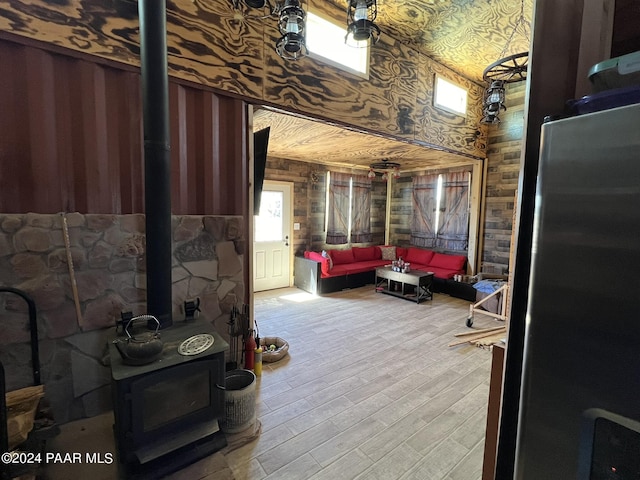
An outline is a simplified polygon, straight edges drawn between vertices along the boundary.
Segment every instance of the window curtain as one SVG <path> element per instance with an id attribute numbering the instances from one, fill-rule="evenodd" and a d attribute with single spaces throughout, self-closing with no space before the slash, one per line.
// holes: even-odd
<path id="1" fill-rule="evenodd" d="M 412 200 L 413 214 L 411 224 L 411 244 L 420 247 L 435 247 L 437 227 L 434 225 L 436 216 L 437 202 L 437 194 L 438 174 L 430 174 L 426 175 L 413 177 L 412 185 L 413 193 Z"/>
<path id="2" fill-rule="evenodd" d="M 366 176 L 352 176 L 352 191 L 353 203 L 351 229 L 351 243 L 364 243 L 372 241 L 371 224 L 370 220 L 371 214 L 371 180 Z"/>
<path id="3" fill-rule="evenodd" d="M 350 196 L 349 195 L 350 175 L 342 173 L 330 172 L 328 203 L 327 233 L 326 240 L 326 244 L 346 244 L 348 239 L 348 227 L 349 205 Z"/>
<path id="4" fill-rule="evenodd" d="M 441 206 L 441 214 L 442 220 L 441 225 L 437 233 L 436 246 L 448 250 L 455 250 L 459 251 L 468 249 L 469 206 L 468 208 L 469 172 L 456 172 L 443 175 Z"/>

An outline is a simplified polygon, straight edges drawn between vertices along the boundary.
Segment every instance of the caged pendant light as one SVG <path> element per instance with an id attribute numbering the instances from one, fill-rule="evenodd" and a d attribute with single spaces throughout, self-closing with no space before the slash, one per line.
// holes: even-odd
<path id="1" fill-rule="evenodd" d="M 517 30 L 521 27 L 528 41 L 528 33 L 524 26 L 530 27 L 524 16 L 524 0 L 521 0 L 520 10 L 520 14 L 508 39 L 503 49 L 500 54 L 500 59 L 488 66 L 483 73 L 483 78 L 489 85 L 485 92 L 483 104 L 483 114 L 482 123 L 493 124 L 500 124 L 499 115 L 501 111 L 506 111 L 505 100 L 505 84 L 525 80 L 527 75 L 528 59 L 528 52 L 522 52 L 505 56 L 509 45 L 513 39 Z"/>
<path id="2" fill-rule="evenodd" d="M 278 55 L 287 60 L 296 60 L 307 55 L 307 51 L 304 34 L 305 26 L 305 19 L 306 15 L 300 4 L 300 0 L 286 0 L 281 10 L 278 24 L 280 32 L 282 36 L 276 43 L 276 51 Z"/>
<path id="3" fill-rule="evenodd" d="M 234 9 L 239 10 L 243 7 L 251 9 L 263 9 L 268 6 L 269 14 L 258 16 L 246 16 L 249 18 L 266 19 L 272 17 L 278 17 L 278 26 L 281 36 L 275 43 L 275 49 L 277 54 L 285 60 L 296 60 L 303 57 L 308 53 L 305 40 L 305 23 L 306 15 L 301 5 L 301 0 L 284 0 L 284 2 L 272 5 L 269 0 L 232 0 Z"/>
<path id="4" fill-rule="evenodd" d="M 352 46 L 360 46 L 359 43 L 371 39 L 372 45 L 378 42 L 381 30 L 374 22 L 377 16 L 377 0 L 348 0 L 347 15 L 347 34 L 345 37 L 345 43 Z"/>

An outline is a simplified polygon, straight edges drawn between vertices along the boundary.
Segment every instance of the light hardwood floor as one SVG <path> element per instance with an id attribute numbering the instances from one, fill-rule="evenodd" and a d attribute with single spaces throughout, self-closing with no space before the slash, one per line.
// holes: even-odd
<path id="1" fill-rule="evenodd" d="M 464 332 L 469 302 L 436 293 L 434 300 L 419 304 L 376 293 L 371 286 L 319 297 L 315 297 L 295 289 L 257 293 L 255 299 L 255 315 L 261 336 L 278 336 L 290 342 L 290 356 L 274 364 L 266 364 L 259 385 L 258 415 L 264 431 L 258 440 L 227 455 L 227 461 L 237 479 L 293 479 L 363 479 L 475 480 L 481 477 L 491 352 L 467 345 L 448 348 L 456 332 Z M 496 326 L 495 320 L 478 315 L 474 327 Z"/>
<path id="2" fill-rule="evenodd" d="M 465 325 L 470 303 L 436 293 L 433 300 L 419 304 L 374 292 L 372 285 L 317 298 L 294 288 L 256 293 L 255 314 L 261 337 L 278 336 L 290 343 L 289 356 L 277 363 L 266 364 L 256 386 L 258 394 L 257 415 L 262 425 L 262 434 L 250 443 L 224 454 L 218 453 L 168 477 L 172 480 L 193 479 L 220 480 L 372 480 L 480 480 L 481 474 L 491 356 L 490 351 L 467 345 L 448 347 L 455 333 L 469 331 Z M 112 416 L 107 415 L 62 426 L 64 432 L 52 447 L 60 451 L 85 450 L 90 443 L 94 451 L 113 451 L 111 430 Z M 115 478 L 114 465 L 83 471 L 78 464 L 61 469 L 50 468 L 46 479 L 90 478 L 94 480 Z M 489 317 L 476 315 L 474 329 L 500 325 Z"/>

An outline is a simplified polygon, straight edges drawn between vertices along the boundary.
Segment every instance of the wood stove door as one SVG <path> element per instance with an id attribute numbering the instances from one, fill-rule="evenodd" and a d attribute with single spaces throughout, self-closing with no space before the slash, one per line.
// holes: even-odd
<path id="1" fill-rule="evenodd" d="M 217 429 L 217 421 L 224 415 L 224 392 L 215 386 L 219 384 L 224 385 L 224 353 L 219 353 L 204 359 L 196 360 L 155 371 L 117 382 L 116 427 L 116 435 L 121 461 L 130 461 L 134 455 L 139 458 L 139 451 L 156 451 L 166 453 L 166 443 L 178 448 L 199 440 L 198 436 L 205 432 Z M 210 429 L 201 428 L 206 424 L 210 424 Z"/>

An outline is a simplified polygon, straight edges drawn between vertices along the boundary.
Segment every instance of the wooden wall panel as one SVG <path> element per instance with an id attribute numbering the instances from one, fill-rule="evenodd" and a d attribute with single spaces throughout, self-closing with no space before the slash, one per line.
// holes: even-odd
<path id="1" fill-rule="evenodd" d="M 171 73 L 183 79 L 209 85 L 214 85 L 227 91 L 259 98 L 262 91 L 262 59 L 260 54 L 263 42 L 262 21 L 255 19 L 236 20 L 230 2 L 218 0 L 194 3 L 190 0 L 178 0 L 168 3 L 167 24 Z M 118 0 L 107 2 L 100 0 L 70 0 L 62 2 L 53 2 L 41 0 L 1 0 L 0 30 L 13 33 L 133 66 L 139 66 L 139 34 L 138 5 L 136 1 Z"/>
<path id="2" fill-rule="evenodd" d="M 414 122 L 416 103 L 416 91 L 419 87 L 416 67 L 419 58 L 415 51 L 384 35 L 371 51 L 369 74 L 368 79 L 326 65 L 322 61 L 307 57 L 294 62 L 282 62 L 272 47 L 278 37 L 275 28 L 265 28 L 265 55 L 268 67 L 265 72 L 265 87 L 264 100 L 294 110 L 302 110 L 315 116 L 377 132 L 383 132 L 397 137 L 411 140 L 415 139 Z"/>
<path id="3" fill-rule="evenodd" d="M 293 232 L 293 242 L 294 254 L 301 256 L 305 250 L 320 251 L 324 249 L 343 248 L 344 246 L 327 245 L 325 241 L 326 175 L 328 170 L 333 171 L 340 170 L 346 173 L 362 175 L 364 171 L 358 170 L 341 169 L 305 162 L 288 160 L 268 156 L 265 174 L 267 180 L 292 182 L 294 186 L 294 217 L 292 221 L 300 224 L 301 229 Z M 372 182 L 371 203 L 371 229 L 373 238 L 371 244 L 378 245 L 384 244 L 386 208 L 386 182 L 379 177 Z"/>
<path id="4" fill-rule="evenodd" d="M 482 116 L 482 107 L 485 89 L 468 80 L 463 78 L 429 58 L 421 54 L 419 65 L 420 88 L 417 100 L 417 111 L 416 138 L 427 144 L 445 146 L 449 148 L 455 148 L 480 157 L 484 155 L 486 144 L 487 126 L 478 121 Z M 467 113 L 465 117 L 453 114 L 437 108 L 433 104 L 436 74 L 466 89 L 468 93 L 467 104 Z"/>
<path id="5" fill-rule="evenodd" d="M 501 124 L 489 126 L 489 136 L 490 146 L 487 159 L 488 165 L 484 227 L 484 241 L 481 262 L 481 271 L 501 274 L 509 271 L 511 243 L 513 224 L 513 216 L 520 173 L 520 163 L 523 133 L 525 96 L 526 86 L 525 81 L 506 85 L 506 112 L 500 113 Z"/>
<path id="6" fill-rule="evenodd" d="M 435 133 L 431 127 L 442 120 L 423 97 L 429 90 L 430 76 L 422 74 L 419 50 L 405 44 L 404 39 L 383 33 L 379 42 L 371 49 L 370 78 L 366 80 L 307 57 L 295 62 L 282 60 L 274 51 L 274 44 L 279 35 L 274 17 L 262 20 L 233 10 L 229 1 L 194 2 L 190 0 L 169 1 L 167 16 L 169 69 L 172 76 L 240 96 L 258 104 L 266 103 L 288 110 L 376 133 L 412 141 L 422 145 L 484 158 L 484 149 L 471 140 L 481 117 L 477 108 L 471 111 L 466 122 L 443 122 Z M 70 0 L 63 2 L 46 2 L 42 0 L 0 0 L 4 7 L 0 20 L 0 30 L 98 56 L 102 58 L 137 66 L 139 61 L 137 3 L 128 1 Z M 311 0 L 305 7 L 326 12 L 330 16 L 344 21 L 344 7 L 320 0 Z M 471 83 L 451 70 L 447 73 L 459 83 Z M 475 93 L 471 97 L 476 102 L 479 98 Z M 423 123 L 433 116 L 433 122 Z"/>
<path id="7" fill-rule="evenodd" d="M 124 213 L 143 213 L 144 185 L 144 149 L 142 135 L 140 77 L 135 71 L 125 71 L 0 40 L 0 65 L 11 65 L 0 78 L 0 211 L 6 213 L 41 212 Z M 172 139 L 172 210 L 174 214 L 240 215 L 248 210 L 248 158 L 246 146 L 237 138 L 245 138 L 246 107 L 241 100 L 218 96 L 212 92 L 172 82 L 170 86 L 170 103 Z"/>

